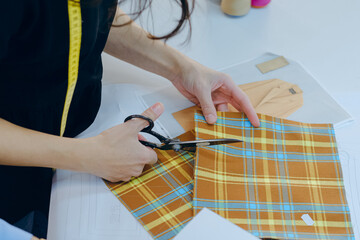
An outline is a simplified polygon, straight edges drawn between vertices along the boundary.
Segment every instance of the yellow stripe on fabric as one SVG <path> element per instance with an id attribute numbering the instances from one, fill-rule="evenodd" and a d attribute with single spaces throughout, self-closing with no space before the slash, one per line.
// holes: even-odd
<path id="1" fill-rule="evenodd" d="M 242 176 L 241 174 L 243 184 L 245 187 L 245 192 L 246 198 L 244 199 L 251 199 L 251 190 L 248 181 L 248 177 L 247 169 L 251 166 L 249 165 L 253 163 L 252 162 L 250 163 L 247 161 L 243 161 L 244 167 L 243 165 L 244 172 Z M 243 129 L 242 127 L 241 132 L 239 132 L 239 135 L 245 136 L 246 135 L 245 132 L 246 131 L 244 127 Z M 252 228 L 250 221 L 248 221 L 247 224 L 247 228 L 250 229 Z M 250 219 L 250 215 L 248 210 L 247 213 L 248 219 Z M 234 173 L 230 173 L 229 173 L 230 175 Z M 199 167 L 200 169 L 202 168 L 200 167 Z M 241 164 L 240 162 L 239 165 Z M 207 168 L 206 170 L 208 170 Z"/>
<path id="2" fill-rule="evenodd" d="M 270 220 L 276 226 L 282 226 L 284 221 L 286 225 L 293 225 L 293 221 L 291 220 L 286 220 L 270 219 L 272 220 L 266 219 L 257 219 L 259 220 L 254 219 L 250 219 L 232 218 L 228 218 L 228 220 L 235 224 L 240 224 L 245 225 L 249 221 L 253 224 L 257 224 L 260 222 L 261 225 L 269 225 Z M 315 222 L 313 226 L 317 227 L 316 226 L 324 228 L 324 227 L 339 228 L 346 228 L 351 227 L 351 226 L 350 222 L 334 221 L 321 221 L 314 219 Z M 300 219 L 300 220 L 296 221 L 296 226 L 304 226 L 309 227 L 304 221 Z"/>
<path id="3" fill-rule="evenodd" d="M 324 201 L 320 187 L 316 187 L 318 188 L 314 188 L 314 190 L 316 189 L 318 196 L 319 202 L 322 204 L 324 204 Z M 313 162 L 312 166 L 313 166 L 315 174 L 315 176 L 319 177 L 319 171 L 317 162 Z M 325 222 L 327 221 L 326 214 L 326 213 L 324 210 L 321 214 L 321 217 L 319 218 L 318 219 Z M 329 232 L 327 227 L 325 227 L 324 232 L 324 234 L 329 235 Z M 312 133 L 310 136 L 310 140 L 314 142 L 314 136 Z M 312 153 L 315 153 L 316 151 L 314 145 L 311 150 L 312 150 Z M 308 130 L 312 131 L 312 129 L 310 129 Z M 332 146 L 334 145 L 332 144 L 331 144 Z M 331 141 L 330 143 L 332 143 Z M 318 214 L 320 214 L 319 212 Z"/>
<path id="4" fill-rule="evenodd" d="M 79 64 L 81 43 L 82 27 L 81 8 L 80 4 L 80 0 L 76 1 L 68 0 L 69 29 L 69 52 L 68 75 L 68 86 L 62 115 L 60 131 L 60 136 L 63 136 L 66 126 L 68 114 L 71 103 L 76 85 L 78 76 L 78 70 Z"/>
<path id="5" fill-rule="evenodd" d="M 147 224 L 146 226 L 150 229 L 154 228 L 165 222 L 163 221 L 168 221 L 172 220 L 177 217 L 176 216 L 181 214 L 189 209 L 190 208 L 186 205 L 184 205 L 174 210 L 170 210 L 172 211 L 168 213 L 161 216 L 162 217 L 158 219 Z"/>
<path id="6" fill-rule="evenodd" d="M 114 187 L 112 187 L 113 191 L 117 192 L 119 195 L 123 195 L 128 193 L 130 191 L 134 190 L 134 186 L 136 188 L 142 188 L 144 183 L 145 185 L 147 181 L 149 181 L 153 180 L 154 177 L 161 177 L 154 171 L 150 171 L 140 177 L 132 179 L 129 183 L 133 183 L 131 184 L 125 184 L 117 185 Z"/>
<path id="7" fill-rule="evenodd" d="M 161 205 L 156 208 L 152 209 L 158 211 L 160 216 L 161 216 L 159 220 L 163 220 L 159 222 L 161 223 L 165 223 L 164 222 L 170 227 L 176 225 L 181 222 L 176 218 L 176 215 L 178 214 L 174 214 L 175 212 L 164 205 Z M 141 191 L 137 191 L 140 196 L 144 199 L 150 202 L 157 198 L 158 197 L 147 185 L 143 185 L 145 186 L 141 188 Z M 149 226 L 149 224 L 146 224 L 150 231 L 152 227 Z M 187 210 L 188 209 L 188 205 L 184 205 L 185 206 Z M 130 181 L 130 185 L 132 185 L 131 183 Z M 135 187 L 134 184 L 133 187 Z"/>
<path id="8" fill-rule="evenodd" d="M 286 180 L 286 193 L 284 193 L 283 189 L 283 185 L 279 184 L 278 187 L 280 201 L 281 203 L 288 202 L 293 202 L 292 198 L 293 198 L 292 194 L 290 193 L 292 192 L 291 185 L 289 182 L 289 169 L 288 162 L 286 161 L 282 162 L 276 161 L 275 163 L 277 167 L 278 172 L 278 180 L 280 176 L 280 164 L 283 164 L 282 169 L 285 172 L 281 175 L 286 176 L 286 178 L 282 180 Z M 283 231 L 287 231 L 288 230 L 290 225 L 292 232 L 296 232 L 296 226 L 295 222 L 296 220 L 294 214 L 286 214 L 288 213 L 282 211 Z M 286 147 L 286 139 L 282 130 L 281 132 L 281 140 L 282 150 L 283 152 L 287 152 Z M 287 221 L 291 221 L 292 223 L 293 224 L 285 226 L 285 222 Z M 282 126 L 283 124 L 283 119 L 280 119 L 281 123 Z M 286 201 L 283 197 L 287 197 Z M 287 217 L 291 217 L 288 220 Z"/>
<path id="9" fill-rule="evenodd" d="M 135 185 L 133 186 L 130 184 L 126 184 L 117 186 L 113 188 L 113 190 L 121 194 L 125 194 L 131 191 L 135 188 L 140 188 L 148 182 L 154 180 L 154 178 L 158 178 L 162 176 L 158 174 L 158 171 L 156 171 L 152 170 L 147 172 L 141 176 L 130 181 Z M 185 171 L 182 167 L 183 164 L 188 164 L 181 157 L 180 155 L 176 155 L 175 157 L 171 158 L 168 155 L 169 159 L 162 167 L 163 168 L 167 168 L 169 169 L 171 167 L 175 168 L 180 171 L 183 175 L 189 181 L 193 179 L 189 174 L 189 173 Z M 164 151 L 162 151 L 162 154 L 164 154 Z"/>
<path id="10" fill-rule="evenodd" d="M 242 176 L 236 177 L 238 176 L 230 176 L 225 173 L 221 173 L 217 172 L 216 173 L 208 171 L 208 169 L 198 167 L 198 179 L 207 180 L 211 181 L 212 179 L 217 178 L 219 181 L 226 182 L 229 184 L 234 183 L 232 184 L 251 182 L 249 183 L 270 184 L 277 184 L 282 183 L 280 179 L 275 179 L 265 178 L 267 179 L 256 177 L 247 177 L 246 181 L 244 181 L 244 177 Z M 338 181 L 334 180 L 334 181 L 312 180 L 308 180 L 302 179 L 304 180 L 286 180 L 286 183 L 287 182 L 293 186 L 299 186 L 303 185 L 305 187 L 321 186 L 326 187 L 326 186 L 330 187 L 334 187 L 338 188 Z"/>
<path id="11" fill-rule="evenodd" d="M 198 132 L 204 134 L 206 134 L 218 137 L 217 135 L 222 136 L 225 138 L 229 138 L 240 139 L 246 142 L 253 141 L 251 142 L 262 144 L 272 144 L 270 145 L 277 144 L 282 144 L 282 140 L 281 139 L 257 138 L 250 138 L 236 135 L 227 133 L 223 134 L 213 134 L 213 132 L 214 131 L 201 128 L 198 128 Z M 311 146 L 318 147 L 330 148 L 332 147 L 332 143 L 328 142 L 315 142 L 307 140 L 286 140 L 286 145 L 289 146 L 298 146 L 313 147 Z"/>
<path id="12" fill-rule="evenodd" d="M 265 186 L 266 198 L 267 202 L 272 202 L 272 195 L 270 181 L 269 176 L 270 176 L 269 172 L 269 168 L 268 161 L 266 158 L 263 158 L 262 164 L 263 162 L 263 168 L 264 176 L 263 180 L 266 184 Z M 269 227 L 271 232 L 275 231 L 274 223 L 273 221 L 269 221 Z M 274 215 L 272 211 L 271 210 L 273 209 L 269 209 L 268 214 L 268 218 L 270 219 L 274 219 Z M 267 152 L 267 144 L 266 144 L 262 141 L 261 145 L 262 147 L 261 149 L 265 152 Z M 266 131 L 261 131 L 261 137 L 262 139 L 266 139 Z M 275 132 L 272 134 L 276 134 Z"/>
<path id="13" fill-rule="evenodd" d="M 184 161 L 184 155 L 179 155 L 179 156 L 175 158 L 175 162 L 174 160 L 168 161 L 166 162 L 165 167 L 169 169 L 169 165 L 170 165 L 172 169 L 176 169 L 180 172 L 182 176 L 186 178 L 186 180 L 190 181 L 193 180 L 193 176 L 191 175 L 186 171 L 184 169 L 182 166 L 184 164 L 188 164 Z M 171 157 L 168 153 L 167 151 L 161 151 L 161 154 L 167 158 L 168 159 L 172 158 Z M 178 184 L 181 184 L 179 181 Z M 190 157 L 193 157 L 190 155 L 189 153 Z M 182 163 L 183 161 L 183 164 L 180 164 Z"/>
<path id="14" fill-rule="evenodd" d="M 224 180 L 223 182 L 223 179 L 218 179 L 216 173 L 215 176 L 215 181 L 214 185 L 215 189 L 215 195 L 216 199 L 227 199 L 227 198 L 226 191 L 227 193 L 226 184 L 226 175 L 223 175 Z M 220 172 L 225 172 L 226 170 L 226 154 L 222 154 L 217 151 L 215 151 L 215 163 L 214 161 L 215 167 L 215 171 Z M 224 138 L 225 133 L 225 129 L 224 126 L 220 125 L 215 125 L 215 132 L 218 133 L 216 138 Z M 227 218 L 228 212 L 223 210 L 220 214 L 221 217 Z M 224 113 L 219 113 L 222 114 Z"/>
<path id="15" fill-rule="evenodd" d="M 320 203 L 321 202 L 320 197 L 320 191 L 318 187 L 317 188 L 318 184 L 316 183 L 310 188 L 309 189 L 312 202 Z M 307 176 L 311 177 L 313 178 L 317 176 L 315 164 L 317 164 L 312 161 L 306 161 L 306 167 L 308 172 Z M 312 145 L 304 145 L 305 151 L 305 153 L 314 153 L 314 146 Z M 323 226 L 316 225 L 316 231 L 322 234 L 323 234 L 327 233 Z M 312 140 L 311 135 L 307 134 L 302 134 L 304 141 L 311 142 L 312 142 Z M 317 213 L 313 213 L 316 215 L 316 219 L 320 221 L 323 221 L 323 213 L 315 212 Z"/>
<path id="16" fill-rule="evenodd" d="M 138 193 L 143 198 L 149 201 L 149 202 L 157 198 L 157 195 L 146 185 L 144 185 L 140 188 L 137 187 L 138 184 L 141 183 L 141 179 L 135 179 L 139 181 L 130 181 L 128 184 L 132 186 Z"/>
<path id="17" fill-rule="evenodd" d="M 287 177 L 281 180 L 286 181 L 289 179 L 303 181 L 318 181 L 319 177 L 315 176 L 316 177 L 303 177 L 289 176 L 285 176 Z M 217 171 L 216 174 L 221 173 L 221 174 L 225 174 L 228 176 L 238 177 L 243 178 L 245 173 L 241 173 L 225 172 L 221 172 Z M 321 180 L 324 181 L 337 181 L 338 183 L 339 188 L 343 188 L 343 183 L 340 179 L 336 178 L 330 178 L 322 177 Z M 277 180 L 277 176 L 272 176 L 270 175 L 265 177 L 265 175 L 257 174 L 256 173 L 256 178 L 276 178 Z M 204 171 L 208 171 L 214 173 L 214 170 L 210 169 L 206 167 L 198 167 Z M 246 169 L 246 166 L 243 168 Z M 246 162 L 247 161 L 243 162 L 246 163 Z"/>

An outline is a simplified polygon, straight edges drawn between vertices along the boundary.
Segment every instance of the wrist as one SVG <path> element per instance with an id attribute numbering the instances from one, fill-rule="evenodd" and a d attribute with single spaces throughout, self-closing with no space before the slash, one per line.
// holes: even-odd
<path id="1" fill-rule="evenodd" d="M 104 142 L 103 135 L 99 133 L 99 135 L 92 137 L 80 139 L 74 139 L 76 141 L 71 148 L 68 159 L 72 160 L 71 164 L 75 171 L 84 172 L 92 174 L 97 175 L 96 172 L 103 167 L 102 166 L 104 155 L 101 153 L 104 153 L 104 145 L 101 143 Z"/>
<path id="2" fill-rule="evenodd" d="M 174 83 L 178 82 L 182 82 L 187 74 L 188 73 L 193 71 L 194 67 L 197 63 L 197 62 L 177 51 L 176 52 L 176 56 L 174 56 L 174 62 L 171 73 L 167 79 L 174 84 Z"/>
<path id="3" fill-rule="evenodd" d="M 58 143 L 55 143 L 55 147 L 53 149 L 51 154 L 53 157 L 51 158 L 50 167 L 58 169 L 64 169 L 68 170 L 84 172 L 85 170 L 85 166 L 87 142 L 84 139 L 68 138 L 63 137 L 63 138 L 58 137 Z"/>

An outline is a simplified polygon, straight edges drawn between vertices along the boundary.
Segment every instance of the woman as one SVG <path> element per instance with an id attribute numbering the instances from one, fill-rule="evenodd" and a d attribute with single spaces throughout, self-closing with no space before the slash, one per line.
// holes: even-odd
<path id="1" fill-rule="evenodd" d="M 153 37 L 133 22 L 117 8 L 117 2 L 113 0 L 81 1 L 82 37 L 77 82 L 68 115 L 64 137 L 59 137 L 61 121 L 68 84 L 69 32 L 67 1 L 63 0 L 48 1 L 44 0 L 24 1 L 3 1 L 0 13 L 0 23 L 2 32 L 0 38 L 0 181 L 2 192 L 0 199 L 0 217 L 10 223 L 27 230 L 40 237 L 45 237 L 51 184 L 52 168 L 56 168 L 87 172 L 111 181 L 128 181 L 131 177 L 140 175 L 145 164 L 155 163 L 157 159 L 155 152 L 139 143 L 138 132 L 147 125 L 145 121 L 136 119 L 114 127 L 95 137 L 84 139 L 73 139 L 92 123 L 97 113 L 100 103 L 102 69 L 101 54 L 103 50 L 111 55 L 169 79 L 180 92 L 191 101 L 201 106 L 207 122 L 211 124 L 216 121 L 216 110 L 225 111 L 229 102 L 240 111 L 245 112 L 254 126 L 258 126 L 259 122 L 254 110 L 245 94 L 236 86 L 229 76 L 205 67 L 163 43 L 160 39 L 166 39 L 176 34 L 184 23 L 189 20 L 191 10 L 187 0 L 178 1 L 182 9 L 182 16 L 177 27 L 165 37 Z M 163 106 L 159 103 L 146 110 L 143 114 L 155 120 L 163 113 Z"/>

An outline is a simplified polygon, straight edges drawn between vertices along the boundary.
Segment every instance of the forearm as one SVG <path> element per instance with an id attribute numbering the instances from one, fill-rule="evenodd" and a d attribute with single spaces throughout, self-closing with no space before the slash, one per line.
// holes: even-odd
<path id="1" fill-rule="evenodd" d="M 104 51 L 113 56 L 144 69 L 164 77 L 170 80 L 173 80 L 178 77 L 182 72 L 184 67 L 191 64 L 192 60 L 173 48 L 167 45 L 163 42 L 159 40 L 152 40 L 147 37 L 147 32 L 135 23 L 133 21 L 132 23 L 121 27 L 112 27 L 109 36 L 107 43 Z M 118 8 L 116 16 L 114 20 L 114 25 L 119 25 L 127 22 L 131 19 Z"/>
<path id="2" fill-rule="evenodd" d="M 0 164 L 3 165 L 24 166 L 45 167 L 66 169 L 73 170 L 77 170 L 81 169 L 81 162 L 79 160 L 78 152 L 81 147 L 82 143 L 80 139 L 63 138 L 26 129 L 13 124 L 0 118 Z"/>
<path id="3" fill-rule="evenodd" d="M 142 172 L 146 164 L 154 164 L 157 160 L 157 156 L 154 150 L 145 146 L 140 143 L 138 134 L 140 130 L 147 126 L 147 121 L 139 119 L 132 120 L 116 126 L 104 131 L 97 136 L 80 139 L 66 138 L 42 133 L 23 128 L 8 122 L 0 118 L 0 165 L 24 166 L 45 167 L 71 170 L 93 174 L 113 182 L 122 181 L 128 181 L 134 176 L 139 176 Z M 162 104 L 157 103 L 141 114 L 150 118 L 154 121 L 159 117 L 164 110 Z"/>

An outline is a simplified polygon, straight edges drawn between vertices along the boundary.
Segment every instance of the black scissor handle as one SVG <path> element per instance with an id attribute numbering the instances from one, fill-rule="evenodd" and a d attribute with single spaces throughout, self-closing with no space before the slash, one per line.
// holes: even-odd
<path id="1" fill-rule="evenodd" d="M 147 117 L 142 115 L 135 114 L 127 117 L 124 121 L 125 122 L 130 120 L 134 118 L 139 118 L 145 120 L 149 123 L 149 126 L 148 126 L 140 131 L 143 132 L 145 132 L 150 134 L 154 136 L 158 139 L 163 143 L 167 143 L 171 141 L 171 139 L 169 139 L 156 132 L 152 131 L 154 124 L 153 120 Z M 145 145 L 147 146 L 147 145 L 143 143 L 145 141 L 139 141 L 141 142 Z M 156 146 L 150 146 L 150 145 L 148 146 L 154 148 Z"/>
<path id="2" fill-rule="evenodd" d="M 153 149 L 156 148 L 160 148 L 160 146 L 158 144 L 146 141 L 140 140 L 139 141 L 140 143 L 147 147 L 149 147 Z"/>
<path id="3" fill-rule="evenodd" d="M 131 115 L 127 117 L 124 121 L 125 122 L 126 122 L 134 118 L 140 118 L 147 121 L 149 124 L 150 125 L 145 128 L 140 131 L 142 132 L 145 132 L 150 133 L 152 130 L 154 126 L 154 124 L 153 120 L 149 118 L 142 115 L 134 114 L 135 115 Z"/>

